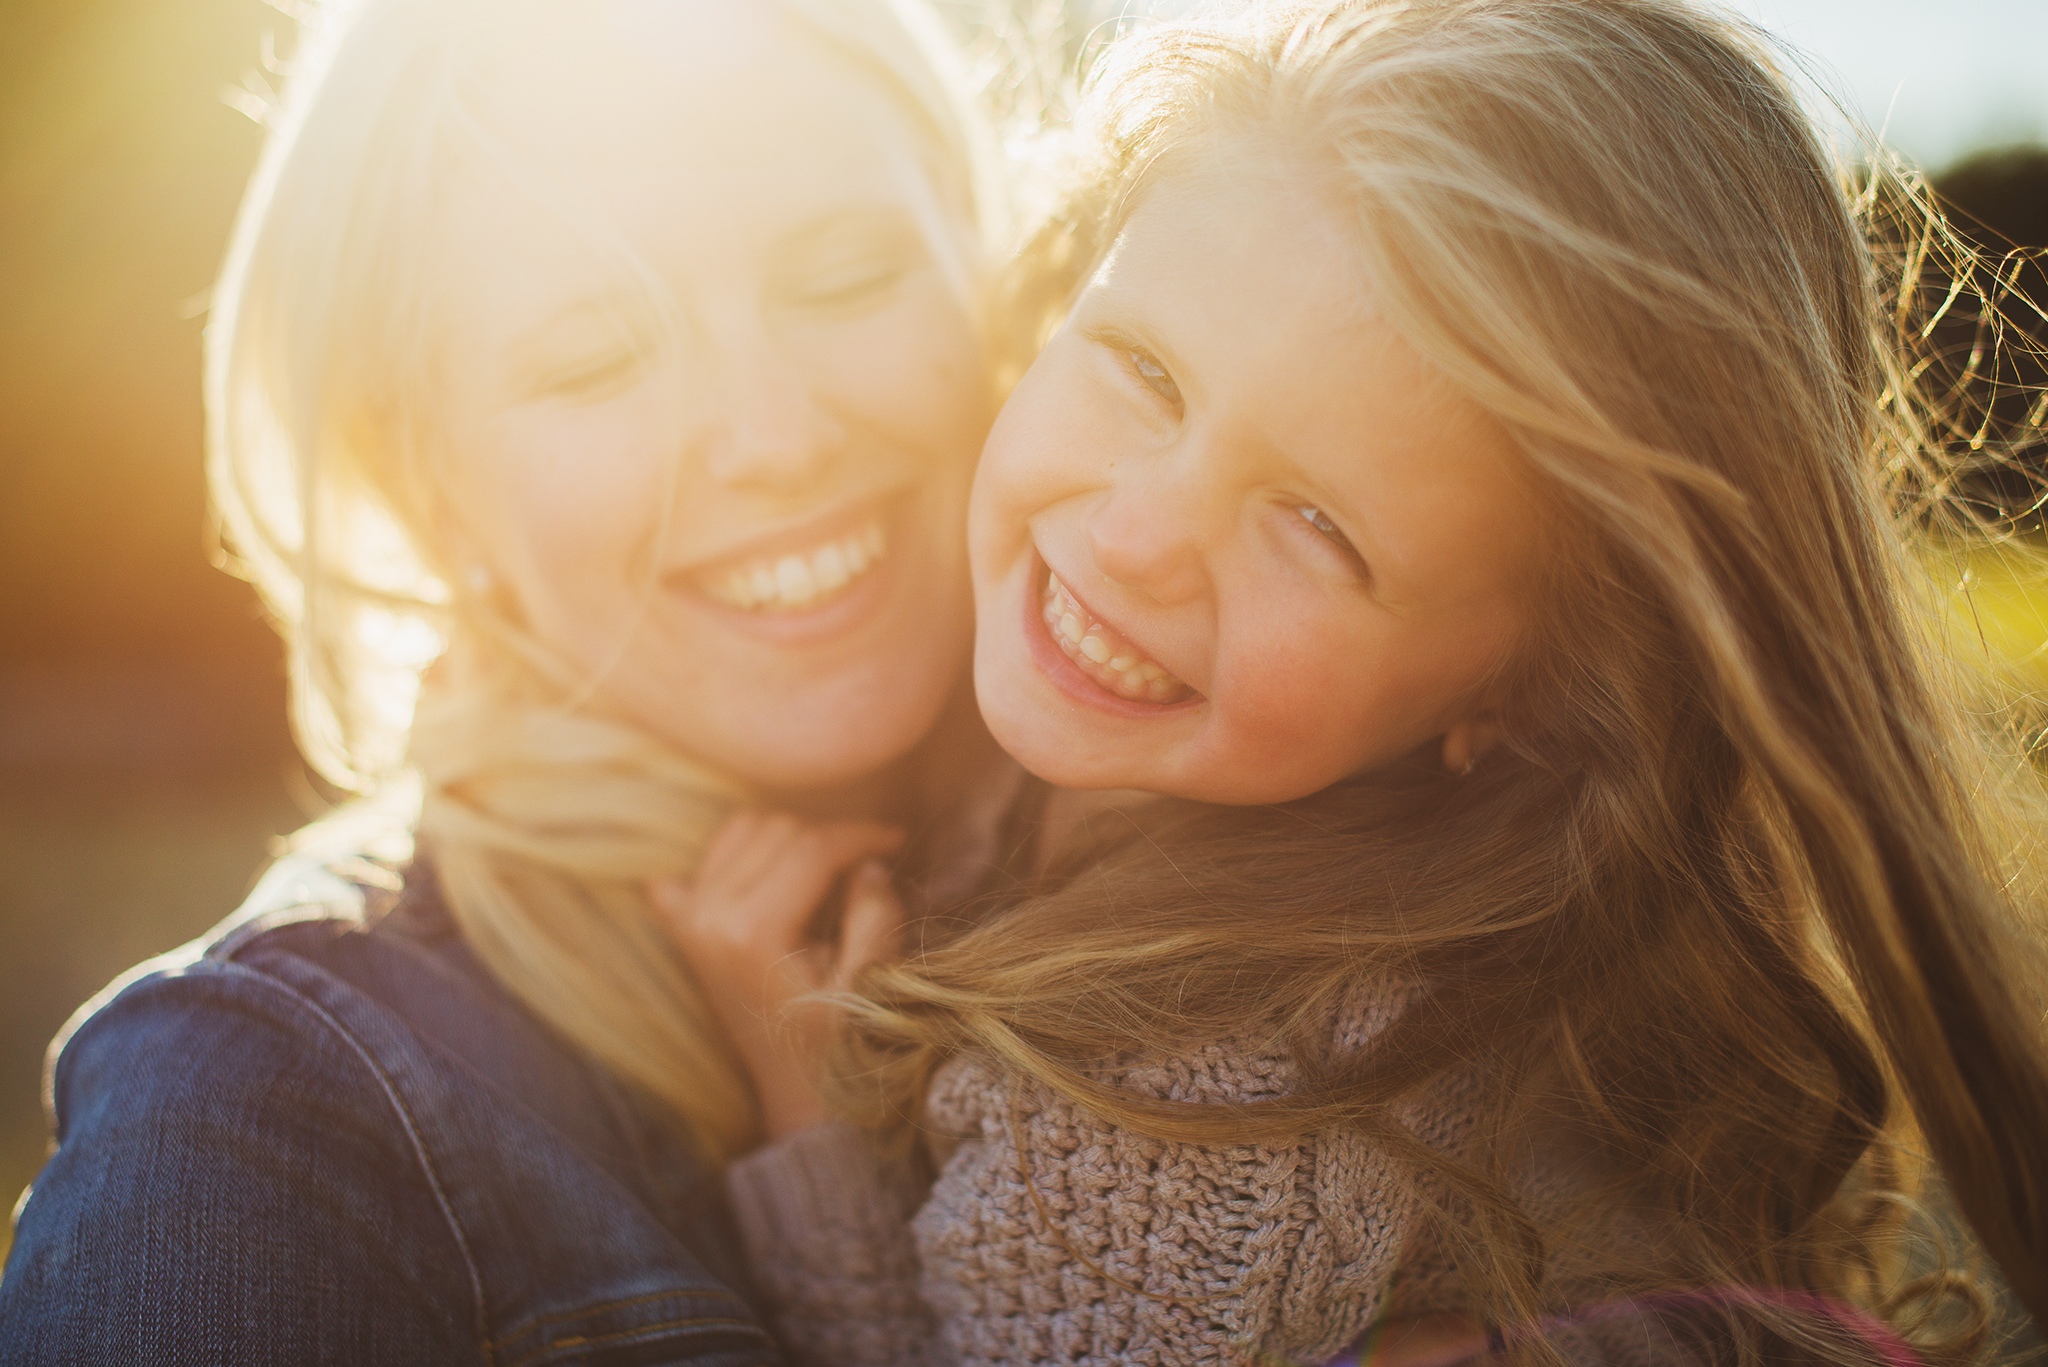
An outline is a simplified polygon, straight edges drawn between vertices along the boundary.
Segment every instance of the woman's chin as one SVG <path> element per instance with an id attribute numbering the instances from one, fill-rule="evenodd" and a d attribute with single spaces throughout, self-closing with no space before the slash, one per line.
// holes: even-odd
<path id="1" fill-rule="evenodd" d="M 908 677 L 898 669 L 845 675 L 784 690 L 763 689 L 727 700 L 726 706 L 685 719 L 669 717 L 661 729 L 682 749 L 711 763 L 750 788 L 778 795 L 839 790 L 884 778 L 906 760 L 935 728 L 952 692 L 957 671 L 933 671 Z"/>

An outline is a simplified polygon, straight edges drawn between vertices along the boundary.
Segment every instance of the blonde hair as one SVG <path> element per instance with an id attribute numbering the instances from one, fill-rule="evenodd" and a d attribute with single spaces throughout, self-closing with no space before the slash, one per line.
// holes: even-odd
<path id="1" fill-rule="evenodd" d="M 1957 660 L 1969 643 L 1943 637 L 1912 546 L 1997 534 L 1949 496 L 1964 465 L 1989 460 L 1953 393 L 1928 395 L 1921 360 L 1931 259 L 1946 254 L 1966 286 L 1977 265 L 1897 167 L 1870 166 L 1848 193 L 1757 35 L 1673 0 L 1317 0 L 1143 31 L 1109 49 L 1084 109 L 1095 160 L 1029 245 L 1005 298 L 1029 334 L 1049 335 L 1149 185 L 1188 159 L 1246 152 L 1314 178 L 1349 228 L 1384 317 L 1512 435 L 1548 491 L 1562 553 L 1534 645 L 1515 665 L 1506 743 L 1466 779 L 1400 765 L 1275 810 L 1162 809 L 1139 837 L 1080 861 L 1036 898 L 866 982 L 847 1086 L 879 1115 L 911 1116 L 940 1060 L 973 1050 L 1122 1124 L 1166 1138 L 1256 1144 L 1339 1124 L 1373 1132 L 1450 1192 L 1445 1228 L 1477 1307 L 1498 1323 L 1533 1324 L 1586 1298 L 1704 1287 L 1797 1288 L 1866 1306 L 1932 1345 L 1963 1353 L 1982 1337 L 1960 1274 L 1905 1281 L 1896 1219 L 1924 1139 L 1981 1240 L 2036 1316 L 2048 1311 L 2048 1052 L 2043 1051 L 2039 784 Z M 1107 1088 L 1093 1068 L 1128 1051 L 1219 1040 L 1281 1042 L 1302 1062 L 1304 1081 L 1289 1097 L 1222 1110 L 1177 1105 Z M 1500 1098 L 1468 1163 L 1428 1152 L 1395 1122 L 1390 1103 L 1449 1067 L 1484 1067 Z M 1520 1146 L 1543 1134 L 1574 1134 L 1615 1179 L 1571 1212 L 1522 1210 L 1510 1194 Z M 1874 1351 L 1781 1299 L 1726 1297 L 1742 1356 L 1859 1359 Z M 1365 1054 L 1333 1054 L 1328 1024 L 1357 983 L 1384 972 L 1430 983 L 1416 1007 Z M 1652 1254 L 1601 1236 L 1599 1208 L 1648 1211 L 1660 1236 Z"/>
<path id="2" fill-rule="evenodd" d="M 452 913 L 484 962 L 539 1015 L 598 1060 L 669 1105 L 714 1158 L 742 1148 L 755 1133 L 755 1104 L 744 1072 L 657 925 L 640 888 L 649 876 L 687 871 L 736 792 L 734 784 L 644 732 L 584 704 L 601 662 L 562 660 L 482 587 L 437 558 L 433 399 L 418 384 L 435 321 L 424 252 L 436 186 L 459 155 L 506 157 L 470 109 L 477 36 L 515 21 L 587 22 L 567 0 L 348 0 L 323 7 L 302 46 L 234 234 L 206 339 L 209 475 L 219 527 L 236 569 L 256 584 L 287 640 L 295 731 L 308 760 L 337 785 L 361 791 L 394 784 L 413 766 L 424 790 L 418 831 Z M 969 289 L 1002 222 L 1001 164 L 951 40 L 920 0 L 782 0 L 800 32 L 878 83 L 907 116 L 944 240 L 933 251 Z"/>

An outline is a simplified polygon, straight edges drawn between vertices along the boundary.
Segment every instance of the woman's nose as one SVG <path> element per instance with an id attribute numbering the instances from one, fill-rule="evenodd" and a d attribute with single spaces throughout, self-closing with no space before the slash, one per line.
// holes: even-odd
<path id="1" fill-rule="evenodd" d="M 1203 593 L 1206 580 L 1203 554 L 1205 514 L 1200 486 L 1186 477 L 1188 473 L 1163 466 L 1142 476 L 1118 482 L 1094 511 L 1086 527 L 1096 565 L 1107 577 L 1162 604 L 1185 602 Z"/>
<path id="2" fill-rule="evenodd" d="M 805 376 L 772 346 L 757 344 L 729 360 L 720 377 L 722 393 L 716 396 L 720 419 L 710 438 L 707 460 L 710 476 L 721 485 L 779 494 L 796 492 L 822 476 L 844 444 L 844 430 L 818 396 Z"/>

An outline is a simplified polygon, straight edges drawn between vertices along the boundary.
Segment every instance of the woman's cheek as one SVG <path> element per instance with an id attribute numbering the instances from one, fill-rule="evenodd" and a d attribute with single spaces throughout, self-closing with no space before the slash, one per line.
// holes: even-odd
<path id="1" fill-rule="evenodd" d="M 629 587 L 643 581 L 661 524 L 660 503 L 669 486 L 667 463 L 644 404 L 536 405 L 502 416 L 486 428 L 487 439 L 462 453 L 457 505 L 472 511 L 468 519 L 486 569 L 504 583 L 537 629 L 563 647 L 581 651 L 594 639 L 610 640 L 632 598 Z"/>
<path id="2" fill-rule="evenodd" d="M 555 406 L 509 423 L 497 476 L 521 506 L 520 525 L 537 535 L 591 549 L 643 541 L 659 526 L 663 494 L 674 485 L 680 443 L 668 436 L 677 424 L 648 399 L 626 396 L 608 402 Z"/>
<path id="3" fill-rule="evenodd" d="M 969 317 L 950 294 L 925 285 L 887 308 L 810 329 L 806 350 L 810 374 L 818 377 L 835 410 L 855 416 L 862 427 L 891 436 L 903 455 L 973 461 L 995 411 L 992 398 L 980 376 L 987 364 Z"/>

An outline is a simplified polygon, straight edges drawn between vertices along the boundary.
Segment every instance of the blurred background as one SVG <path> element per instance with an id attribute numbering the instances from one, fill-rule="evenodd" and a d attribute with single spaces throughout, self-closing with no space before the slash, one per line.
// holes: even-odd
<path id="1" fill-rule="evenodd" d="M 206 295 L 262 131 L 233 106 L 232 89 L 263 81 L 267 51 L 290 48 L 293 20 L 256 0 L 0 0 L 0 756 L 0 1190 L 11 1203 L 46 1151 L 38 1081 L 44 1045 L 78 1004 L 126 966 L 189 939 L 234 908 L 276 839 L 321 809 L 323 798 L 296 759 L 285 728 L 279 649 L 247 588 L 212 568 L 202 484 L 198 353 Z M 1974 233 L 2048 247 L 2048 5 L 2039 0 L 1745 0 L 1744 9 L 1797 46 L 1858 116 L 1928 167 Z"/>

